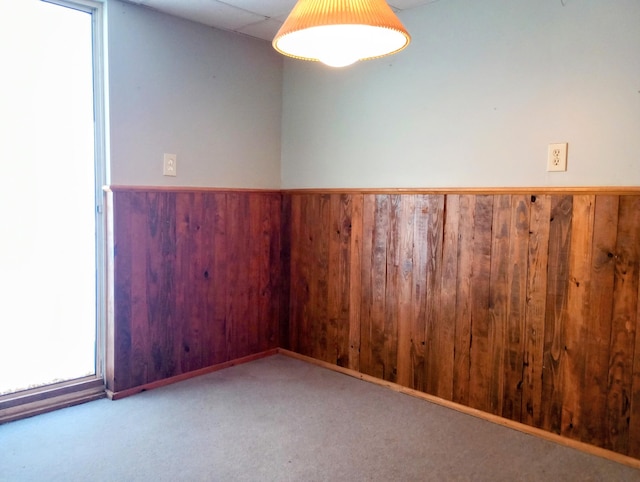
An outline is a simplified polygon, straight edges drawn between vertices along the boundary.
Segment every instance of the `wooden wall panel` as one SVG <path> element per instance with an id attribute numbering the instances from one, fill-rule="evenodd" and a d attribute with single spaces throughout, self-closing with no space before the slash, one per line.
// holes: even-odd
<path id="1" fill-rule="evenodd" d="M 522 413 L 522 404 L 523 386 L 525 325 L 527 302 L 527 286 L 529 243 L 529 227 L 531 207 L 531 197 L 524 195 L 519 196 L 513 195 L 510 201 L 509 251 L 507 257 L 507 263 L 505 319 L 504 371 L 505 373 L 502 410 L 503 417 L 519 421 Z"/>
<path id="2" fill-rule="evenodd" d="M 634 351 L 636 344 L 636 337 L 638 309 L 638 287 L 640 243 L 640 199 L 629 196 L 620 197 L 615 259 L 611 341 L 609 356 L 609 385 L 607 405 L 609 432 L 609 443 L 612 449 L 626 454 L 630 447 L 630 438 L 636 435 L 629 432 L 631 415 Z"/>
<path id="3" fill-rule="evenodd" d="M 347 311 L 349 323 L 348 331 L 349 343 L 349 353 L 348 368 L 355 370 L 360 371 L 360 364 L 362 319 L 361 315 L 362 309 L 360 302 L 362 290 L 362 278 L 361 274 L 362 264 L 363 222 L 363 208 L 364 198 L 362 194 L 354 194 L 352 198 L 350 224 L 350 232 L 351 236 L 350 241 L 349 251 L 345 253 L 349 261 L 349 282 Z"/>
<path id="4" fill-rule="evenodd" d="M 595 203 L 590 273 L 591 279 L 588 296 L 592 316 L 586 320 L 584 355 L 585 371 L 583 384 L 585 396 L 590 402 L 582 405 L 581 439 L 590 443 L 596 443 L 604 439 L 604 447 L 611 448 L 606 427 L 602 422 L 607 419 L 607 410 L 609 347 L 611 338 L 613 299 L 615 259 L 619 203 L 619 196 L 598 196 Z"/>
<path id="5" fill-rule="evenodd" d="M 542 427 L 542 407 L 545 331 L 547 288 L 547 273 L 549 245 L 551 201 L 550 196 L 540 196 L 532 195 L 530 199 L 528 253 L 526 296 L 526 306 L 524 315 L 523 366 L 521 421 L 529 425 Z"/>
<path id="6" fill-rule="evenodd" d="M 455 333 L 454 376 L 453 401 L 465 405 L 469 405 L 470 362 L 471 334 L 472 317 L 471 311 L 472 264 L 474 249 L 473 244 L 475 225 L 475 218 L 476 196 L 467 195 L 461 196 L 455 196 L 451 199 L 459 199 L 458 217 L 453 216 L 449 219 L 452 224 L 458 224 L 458 240 L 455 247 L 457 254 L 458 269 L 455 281 L 457 287 L 456 300 Z"/>
<path id="7" fill-rule="evenodd" d="M 279 346 L 280 321 L 287 318 L 288 293 L 283 292 L 287 273 L 283 273 L 282 212 L 282 194 L 271 192 L 140 191 L 118 189 L 112 195 L 114 250 L 114 347 L 110 363 L 108 389 L 117 392 L 271 349 Z"/>
<path id="8" fill-rule="evenodd" d="M 471 253 L 471 282 L 469 295 L 471 343 L 468 348 L 470 361 L 469 368 L 469 407 L 491 412 L 496 409 L 491 400 L 493 386 L 493 378 L 499 375 L 492 369 L 495 330 L 502 328 L 491 323 L 490 317 L 489 302 L 491 275 L 491 255 L 493 215 L 493 196 L 477 196 L 475 205 L 474 220 L 475 218 L 472 244 L 468 248 Z"/>
<path id="9" fill-rule="evenodd" d="M 562 377 L 563 373 L 560 366 L 564 352 L 564 343 L 562 327 L 567 315 L 567 297 L 569 282 L 568 265 L 571 236 L 571 220 L 573 200 L 571 196 L 552 197 L 551 211 L 549 222 L 549 238 L 547 272 L 544 335 L 542 375 L 541 415 L 540 427 L 555 433 L 560 433 L 561 429 L 562 395 Z"/>
<path id="10" fill-rule="evenodd" d="M 545 193 L 410 193 L 186 191 L 120 189 L 111 194 L 114 246 L 114 313 L 112 361 L 107 370 L 109 390 L 121 391 L 280 346 L 326 361 L 569 437 L 640 458 L 640 337 L 636 336 L 640 315 L 640 196 L 607 192 Z"/>
<path id="11" fill-rule="evenodd" d="M 420 303 L 424 303 L 424 308 L 420 305 L 420 313 L 424 312 L 426 327 L 425 333 L 427 349 L 426 358 L 426 370 L 423 376 L 426 391 L 445 397 L 452 390 L 452 367 L 454 335 L 454 325 L 439 322 L 438 316 L 441 305 L 441 291 L 444 227 L 444 196 L 440 195 L 414 196 L 417 207 L 416 211 L 417 221 L 421 221 L 424 231 L 416 232 L 413 238 L 414 244 L 414 252 L 419 254 L 414 265 L 415 275 L 413 279 L 417 294 L 419 284 L 423 283 Z"/>
<path id="12" fill-rule="evenodd" d="M 640 456 L 640 337 L 636 336 L 640 310 L 640 196 L 602 192 L 526 193 L 521 190 L 516 193 L 438 193 L 434 194 L 392 193 L 290 193 L 291 297 L 289 344 L 294 350 L 475 408 L 636 457 Z M 351 234 L 342 236 L 348 219 Z"/>

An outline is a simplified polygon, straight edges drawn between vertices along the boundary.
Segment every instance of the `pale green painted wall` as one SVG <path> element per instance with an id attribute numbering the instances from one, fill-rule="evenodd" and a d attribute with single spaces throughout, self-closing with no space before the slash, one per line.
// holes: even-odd
<path id="1" fill-rule="evenodd" d="M 156 12 L 146 8 L 110 0 L 108 4 L 108 38 L 110 157 L 111 184 L 153 186 L 173 185 L 187 186 L 278 188 L 280 184 L 282 58 L 265 42 L 211 28 Z M 165 152 L 178 154 L 178 177 L 162 177 L 162 157 Z"/>
<path id="2" fill-rule="evenodd" d="M 640 185 L 640 0 L 564 0 L 564 7 L 560 0 L 441 0 L 399 14 L 414 39 L 410 47 L 400 54 L 339 70 L 308 63 L 287 60 L 284 67 L 282 161 L 282 187 L 287 188 L 322 187 L 395 187 Z M 547 144 L 554 142 L 569 142 L 569 172 L 546 173 Z"/>

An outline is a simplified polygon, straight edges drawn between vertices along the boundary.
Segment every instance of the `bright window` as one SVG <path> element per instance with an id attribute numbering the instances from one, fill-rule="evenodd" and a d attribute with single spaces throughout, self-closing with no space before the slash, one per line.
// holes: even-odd
<path id="1" fill-rule="evenodd" d="M 0 4 L 0 57 L 3 63 L 0 81 L 0 132 L 3 160 L 1 164 L 0 215 L 2 230 L 0 237 L 0 394 L 96 374 L 96 333 L 101 310 L 100 289 L 101 267 L 96 255 L 101 237 L 100 222 L 97 216 L 97 187 L 102 183 L 102 163 L 96 161 L 101 135 L 94 126 L 94 75 L 95 41 L 94 18 L 91 8 L 78 9 L 34 0 L 3 0 Z"/>

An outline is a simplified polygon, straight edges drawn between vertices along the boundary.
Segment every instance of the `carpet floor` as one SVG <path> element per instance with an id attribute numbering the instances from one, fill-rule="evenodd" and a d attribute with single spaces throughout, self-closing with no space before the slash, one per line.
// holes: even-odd
<path id="1" fill-rule="evenodd" d="M 639 470 L 550 442 L 400 393 L 282 355 L 275 355 L 116 401 L 104 399 L 10 423 L 0 426 L 0 481 L 585 481 L 640 481 Z"/>

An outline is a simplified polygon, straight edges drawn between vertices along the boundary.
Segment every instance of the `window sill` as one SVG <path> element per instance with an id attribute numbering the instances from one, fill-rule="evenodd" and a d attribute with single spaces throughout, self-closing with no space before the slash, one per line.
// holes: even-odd
<path id="1" fill-rule="evenodd" d="M 47 386 L 0 396 L 0 424 L 15 420 L 90 401 L 105 397 L 105 387 L 102 379 L 91 376 Z"/>

